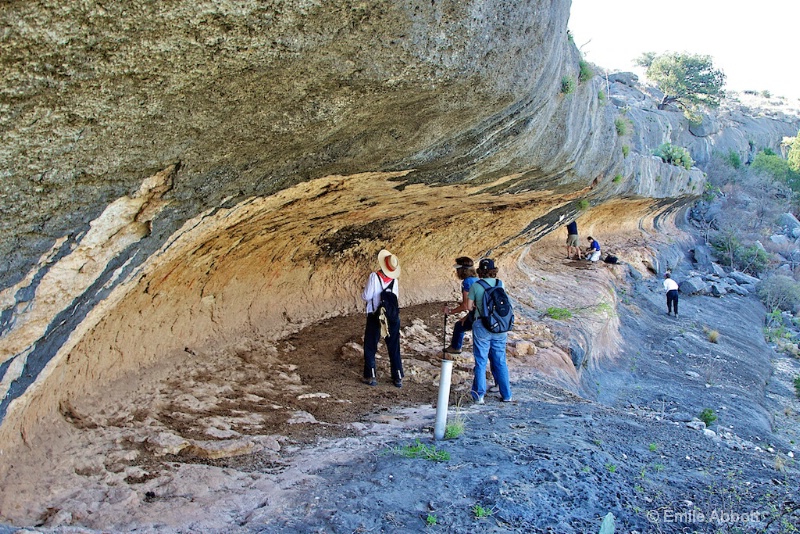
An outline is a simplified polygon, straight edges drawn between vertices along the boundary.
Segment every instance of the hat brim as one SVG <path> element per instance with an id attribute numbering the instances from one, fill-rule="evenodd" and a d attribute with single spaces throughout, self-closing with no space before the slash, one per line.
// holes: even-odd
<path id="1" fill-rule="evenodd" d="M 394 254 L 384 249 L 379 252 L 378 257 L 378 266 L 381 271 L 385 275 L 390 278 L 395 279 L 399 277 L 401 272 L 400 262 L 398 258 L 398 263 L 397 267 L 393 269 L 387 264 L 386 259 Z"/>

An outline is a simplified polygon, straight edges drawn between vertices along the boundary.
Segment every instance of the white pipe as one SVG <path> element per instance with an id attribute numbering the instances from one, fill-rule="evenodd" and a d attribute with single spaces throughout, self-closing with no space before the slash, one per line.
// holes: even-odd
<path id="1" fill-rule="evenodd" d="M 453 361 L 443 359 L 441 367 L 439 389 L 434 436 L 436 440 L 442 440 L 444 437 L 447 418 L 452 371 L 453 365 Z"/>

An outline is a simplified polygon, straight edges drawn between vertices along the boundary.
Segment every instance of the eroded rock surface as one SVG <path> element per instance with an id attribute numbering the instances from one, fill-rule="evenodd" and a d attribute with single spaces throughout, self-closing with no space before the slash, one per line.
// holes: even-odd
<path id="1" fill-rule="evenodd" d="M 255 389 L 236 401 L 260 406 L 256 416 L 204 421 L 203 430 L 183 435 L 122 407 L 117 421 L 91 400 L 111 386 L 119 396 L 145 375 L 155 383 L 174 372 L 203 373 L 215 354 L 272 361 L 274 343 L 315 322 L 359 311 L 361 286 L 380 248 L 390 247 L 403 261 L 402 300 L 404 307 L 453 297 L 451 265 L 454 256 L 493 254 L 519 297 L 535 305 L 541 268 L 530 263 L 542 245 L 559 251 L 565 222 L 578 218 L 583 237 L 591 233 L 612 251 L 624 249 L 633 274 L 645 276 L 657 254 L 640 243 L 642 235 L 668 227 L 679 208 L 704 190 L 703 171 L 667 165 L 651 153 L 664 140 L 688 147 L 700 165 L 717 149 L 746 155 L 798 132 L 798 118 L 775 115 L 755 117 L 728 109 L 691 129 L 681 113 L 655 111 L 651 94 L 628 75 L 579 81 L 571 94 L 562 93 L 562 79 L 578 80 L 580 54 L 567 36 L 568 2 L 541 0 L 521 2 L 243 2 L 145 2 L 115 5 L 19 0 L 4 4 L 0 45 L 4 84 L 1 93 L 0 269 L 0 454 L 29 447 L 44 455 L 59 443 L 75 448 L 74 428 L 147 427 L 148 431 L 125 436 L 136 448 L 109 451 L 101 439 L 86 449 L 95 459 L 73 467 L 78 476 L 100 476 L 107 467 L 115 481 L 147 482 L 149 465 L 134 463 L 140 449 L 152 454 L 189 454 L 209 461 L 245 453 L 273 462 L 278 442 L 242 438 L 274 410 L 292 408 L 294 416 L 275 418 L 280 424 L 321 425 L 316 406 L 333 403 L 294 369 L 282 369 L 276 388 L 303 398 L 273 409 Z M 550 369 L 565 388 L 591 396 L 588 378 L 621 347 L 619 323 L 613 317 L 576 320 L 573 343 L 558 342 L 532 325 L 529 337 L 516 339 L 511 351 L 532 369 Z M 200 379 L 170 406 L 196 415 L 224 398 L 224 391 L 204 396 Z M 149 498 L 120 489 L 107 498 L 125 505 Z M 95 510 L 77 508 L 50 521 L 68 523 Z M 428 388 L 435 364 L 422 359 L 417 371 Z M 607 285 L 597 285 L 598 294 L 612 308 L 617 301 Z M 621 136 L 614 122 L 622 117 L 631 127 Z M 16 517 L 33 517 L 33 510 L 1 512 Z M 350 364 L 359 358 L 355 350 L 342 357 Z M 182 368 L 183 358 L 192 358 L 197 367 Z M 246 380 L 248 366 L 230 380 Z M 111 468 L 97 463 L 107 453 Z M 0 477 L 13 468 L 3 463 Z"/>

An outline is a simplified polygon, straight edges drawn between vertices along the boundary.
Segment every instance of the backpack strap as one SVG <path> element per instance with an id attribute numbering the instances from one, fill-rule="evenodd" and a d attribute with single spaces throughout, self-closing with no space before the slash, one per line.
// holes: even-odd
<path id="1" fill-rule="evenodd" d="M 480 279 L 476 282 L 482 287 L 486 290 L 492 287 L 496 287 L 502 282 L 498 279 L 497 278 L 494 286 L 489 285 L 484 279 Z"/>

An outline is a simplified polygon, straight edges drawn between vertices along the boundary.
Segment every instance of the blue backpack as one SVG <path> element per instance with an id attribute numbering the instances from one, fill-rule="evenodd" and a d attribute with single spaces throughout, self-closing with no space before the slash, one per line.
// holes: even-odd
<path id="1" fill-rule="evenodd" d="M 514 322 L 513 308 L 511 302 L 500 281 L 497 281 L 495 286 L 491 286 L 485 281 L 481 279 L 477 281 L 484 289 L 481 311 L 481 319 L 486 329 L 494 333 L 500 333 L 512 330 Z"/>

